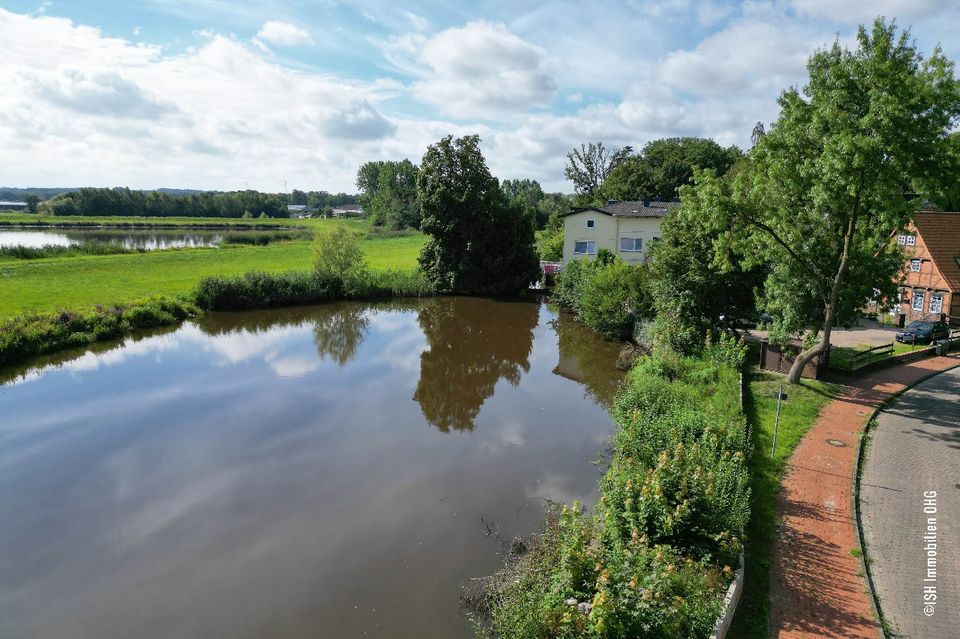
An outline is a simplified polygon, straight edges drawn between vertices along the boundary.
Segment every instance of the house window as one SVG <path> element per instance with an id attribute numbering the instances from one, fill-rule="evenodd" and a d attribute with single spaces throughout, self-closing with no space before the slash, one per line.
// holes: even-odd
<path id="1" fill-rule="evenodd" d="M 924 307 L 924 299 L 925 295 L 923 291 L 914 291 L 913 296 L 912 305 L 912 309 L 917 312 L 922 312 Z"/>
<path id="2" fill-rule="evenodd" d="M 930 299 L 929 312 L 932 314 L 941 314 L 943 307 L 943 295 L 939 293 L 933 293 Z"/>
<path id="3" fill-rule="evenodd" d="M 633 238 L 623 237 L 620 241 L 620 248 L 621 252 L 641 252 L 643 247 L 643 242 L 642 238 Z"/>
<path id="4" fill-rule="evenodd" d="M 912 259 L 911 262 L 911 271 L 914 272 L 920 272 L 921 270 L 921 265 L 922 261 L 919 259 Z"/>
<path id="5" fill-rule="evenodd" d="M 589 228 L 595 228 L 595 220 L 593 219 L 589 219 L 587 220 L 586 221 L 586 227 Z"/>
<path id="6" fill-rule="evenodd" d="M 574 241 L 574 255 L 596 255 L 596 241 Z"/>
<path id="7" fill-rule="evenodd" d="M 898 245 L 905 245 L 906 243 L 906 235 L 898 235 L 897 241 Z"/>
<path id="8" fill-rule="evenodd" d="M 916 236 L 914 235 L 907 235 L 906 238 L 906 245 L 909 246 L 915 246 L 916 244 Z"/>

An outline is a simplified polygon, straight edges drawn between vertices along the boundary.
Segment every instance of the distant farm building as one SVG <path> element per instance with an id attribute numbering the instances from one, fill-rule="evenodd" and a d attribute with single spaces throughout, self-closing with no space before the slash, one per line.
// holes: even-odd
<path id="1" fill-rule="evenodd" d="M 343 204 L 332 207 L 332 215 L 335 217 L 359 217 L 363 215 L 362 207 L 358 204 Z"/>

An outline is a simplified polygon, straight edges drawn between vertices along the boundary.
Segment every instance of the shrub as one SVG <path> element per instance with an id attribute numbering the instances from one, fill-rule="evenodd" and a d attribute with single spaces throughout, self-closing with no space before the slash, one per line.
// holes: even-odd
<path id="1" fill-rule="evenodd" d="M 559 261 L 563 259 L 563 249 L 564 237 L 563 228 L 554 230 L 546 229 L 536 232 L 536 246 L 539 259 L 543 261 Z"/>
<path id="2" fill-rule="evenodd" d="M 252 272 L 236 277 L 210 277 L 202 279 L 195 293 L 197 305 L 204 310 L 242 310 L 315 303 L 334 298 L 333 291 L 310 272 L 306 271 L 290 271 L 277 274 L 271 274 L 260 272 Z"/>
<path id="3" fill-rule="evenodd" d="M 600 334 L 609 338 L 626 340 L 632 337 L 634 325 L 639 319 L 650 317 L 652 308 L 646 288 L 646 276 L 644 267 L 629 265 L 618 259 L 605 266 L 598 261 L 599 267 L 594 269 L 592 276 L 587 279 L 582 287 L 578 314 L 581 320 Z"/>
<path id="4" fill-rule="evenodd" d="M 583 514 L 575 508 L 550 509 L 543 534 L 531 542 L 528 553 L 514 560 L 488 584 L 481 608 L 488 614 L 491 632 L 502 639 L 602 637 L 612 639 L 622 637 L 653 637 L 675 639 L 709 636 L 719 612 L 724 577 L 713 566 L 686 558 L 670 547 L 645 545 L 639 538 L 628 543 L 609 546 L 598 546 L 599 532 L 594 518 Z"/>
<path id="5" fill-rule="evenodd" d="M 363 283 L 369 278 L 369 271 L 359 245 L 354 236 L 343 227 L 339 227 L 334 230 L 317 233 L 313 243 L 314 262 L 314 274 L 318 281 L 335 295 L 355 295 L 359 293 Z"/>
<path id="6" fill-rule="evenodd" d="M 580 320 L 604 336 L 613 339 L 629 339 L 633 336 L 635 324 L 652 316 L 652 306 L 647 284 L 646 266 L 632 266 L 615 257 L 608 251 L 602 260 L 599 254 L 596 260 L 572 260 L 558 276 L 553 296 L 556 302 L 571 309 Z"/>

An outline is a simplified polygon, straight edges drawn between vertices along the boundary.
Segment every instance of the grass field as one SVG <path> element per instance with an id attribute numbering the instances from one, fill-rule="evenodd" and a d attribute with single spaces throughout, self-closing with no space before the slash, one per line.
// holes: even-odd
<path id="1" fill-rule="evenodd" d="M 260 247 L 246 246 L 149 252 L 138 254 L 66 257 L 2 263 L 0 267 L 0 318 L 7 318 L 29 311 L 55 311 L 61 309 L 79 309 L 94 305 L 133 301 L 157 294 L 170 295 L 189 293 L 203 277 L 215 275 L 235 275 L 254 270 L 270 272 L 310 268 L 312 260 L 310 241 L 276 243 Z M 424 236 L 418 235 L 361 240 L 360 244 L 371 267 L 378 270 L 416 268 L 418 254 L 425 240 Z M 370 228 L 365 222 L 349 222 L 360 233 Z M 312 220 L 330 225 L 339 223 L 331 220 Z"/>
<path id="2" fill-rule="evenodd" d="M 769 570 L 773 546 L 777 534 L 775 512 L 776 499 L 789 457 L 816 419 L 822 407 L 836 395 L 838 386 L 804 379 L 801 385 L 792 386 L 786 383 L 783 375 L 753 369 L 749 373 L 745 399 L 746 414 L 752 430 L 754 450 L 751 456 L 752 500 L 751 517 L 746 536 L 746 557 L 745 586 L 728 639 L 766 639 L 770 636 L 769 619 L 770 604 L 769 585 Z M 776 413 L 777 393 L 782 383 L 788 398 L 782 402 L 776 452 L 771 456 L 771 450 Z"/>

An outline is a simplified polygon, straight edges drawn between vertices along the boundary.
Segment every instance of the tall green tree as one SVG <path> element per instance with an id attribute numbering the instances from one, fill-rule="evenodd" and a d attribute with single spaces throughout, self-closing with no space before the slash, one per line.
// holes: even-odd
<path id="1" fill-rule="evenodd" d="M 566 179 L 573 182 L 575 190 L 581 200 L 587 202 L 593 200 L 610 172 L 632 155 L 633 149 L 629 146 L 622 148 L 607 149 L 602 142 L 582 144 L 567 154 L 567 163 L 564 173 Z"/>
<path id="2" fill-rule="evenodd" d="M 25 196 L 24 200 L 27 206 L 27 213 L 35 213 L 37 212 L 40 199 L 36 194 L 29 194 Z"/>
<path id="3" fill-rule="evenodd" d="M 789 375 L 790 382 L 797 382 L 805 365 L 830 346 L 833 326 L 853 323 L 875 287 L 888 296 L 894 294 L 894 283 L 903 266 L 903 255 L 890 236 L 908 223 L 917 205 L 905 195 L 919 187 L 934 193 L 950 173 L 952 163 L 948 135 L 960 115 L 960 92 L 952 64 L 938 48 L 925 60 L 905 32 L 898 32 L 895 24 L 878 19 L 870 30 L 860 27 L 855 51 L 836 44 L 813 55 L 808 62 L 809 82 L 802 90 L 789 89 L 780 96 L 781 117 L 752 150 L 746 166 L 728 181 L 704 174 L 697 186 L 707 216 L 724 230 L 720 241 L 744 256 L 744 264 L 761 261 L 770 265 L 763 303 L 776 319 L 775 334 L 782 337 L 807 331 L 807 347 L 799 354 Z"/>
<path id="4" fill-rule="evenodd" d="M 419 258 L 422 270 L 440 291 L 473 294 L 506 294 L 520 292 L 539 277 L 539 266 L 534 246 L 534 221 L 518 206 L 504 195 L 496 178 L 490 174 L 479 147 L 479 135 L 454 138 L 450 135 L 430 146 L 423 157 L 417 179 L 417 188 L 422 210 L 421 229 L 430 236 Z"/>
<path id="5" fill-rule="evenodd" d="M 293 189 L 290 195 L 289 200 L 290 204 L 299 205 L 308 205 L 308 197 L 306 192 L 297 189 Z"/>
<path id="6" fill-rule="evenodd" d="M 356 180 L 356 185 L 360 193 L 358 201 L 364 210 L 368 210 L 371 202 L 378 190 L 379 184 L 380 171 L 385 162 L 381 161 L 368 161 L 359 167 Z M 323 202 L 323 204 L 333 204 L 330 202 Z"/>
<path id="7" fill-rule="evenodd" d="M 682 205 L 664 219 L 660 228 L 660 239 L 651 245 L 650 287 L 656 314 L 657 337 L 679 352 L 692 354 L 702 347 L 709 332 L 723 331 L 725 322 L 720 318 L 730 318 L 753 310 L 755 306 L 755 292 L 762 284 L 765 266 L 759 265 L 746 269 L 739 261 L 727 259 L 717 249 L 720 230 L 702 222 L 705 215 L 702 190 L 687 185 L 680 188 Z"/>
<path id="8" fill-rule="evenodd" d="M 709 138 L 681 137 L 656 140 L 649 142 L 638 155 L 629 158 L 611 170 L 600 190 L 600 199 L 635 200 L 657 197 L 668 200 L 678 196 L 680 187 L 692 181 L 694 168 L 712 169 L 719 175 L 725 174 L 744 154 L 736 147 L 725 148 Z"/>
<path id="9" fill-rule="evenodd" d="M 370 203 L 369 213 L 375 224 L 381 224 L 393 229 L 420 228 L 420 207 L 416 189 L 417 167 L 408 158 L 398 162 L 392 161 L 385 162 L 381 165 L 378 180 L 378 188 Z"/>

